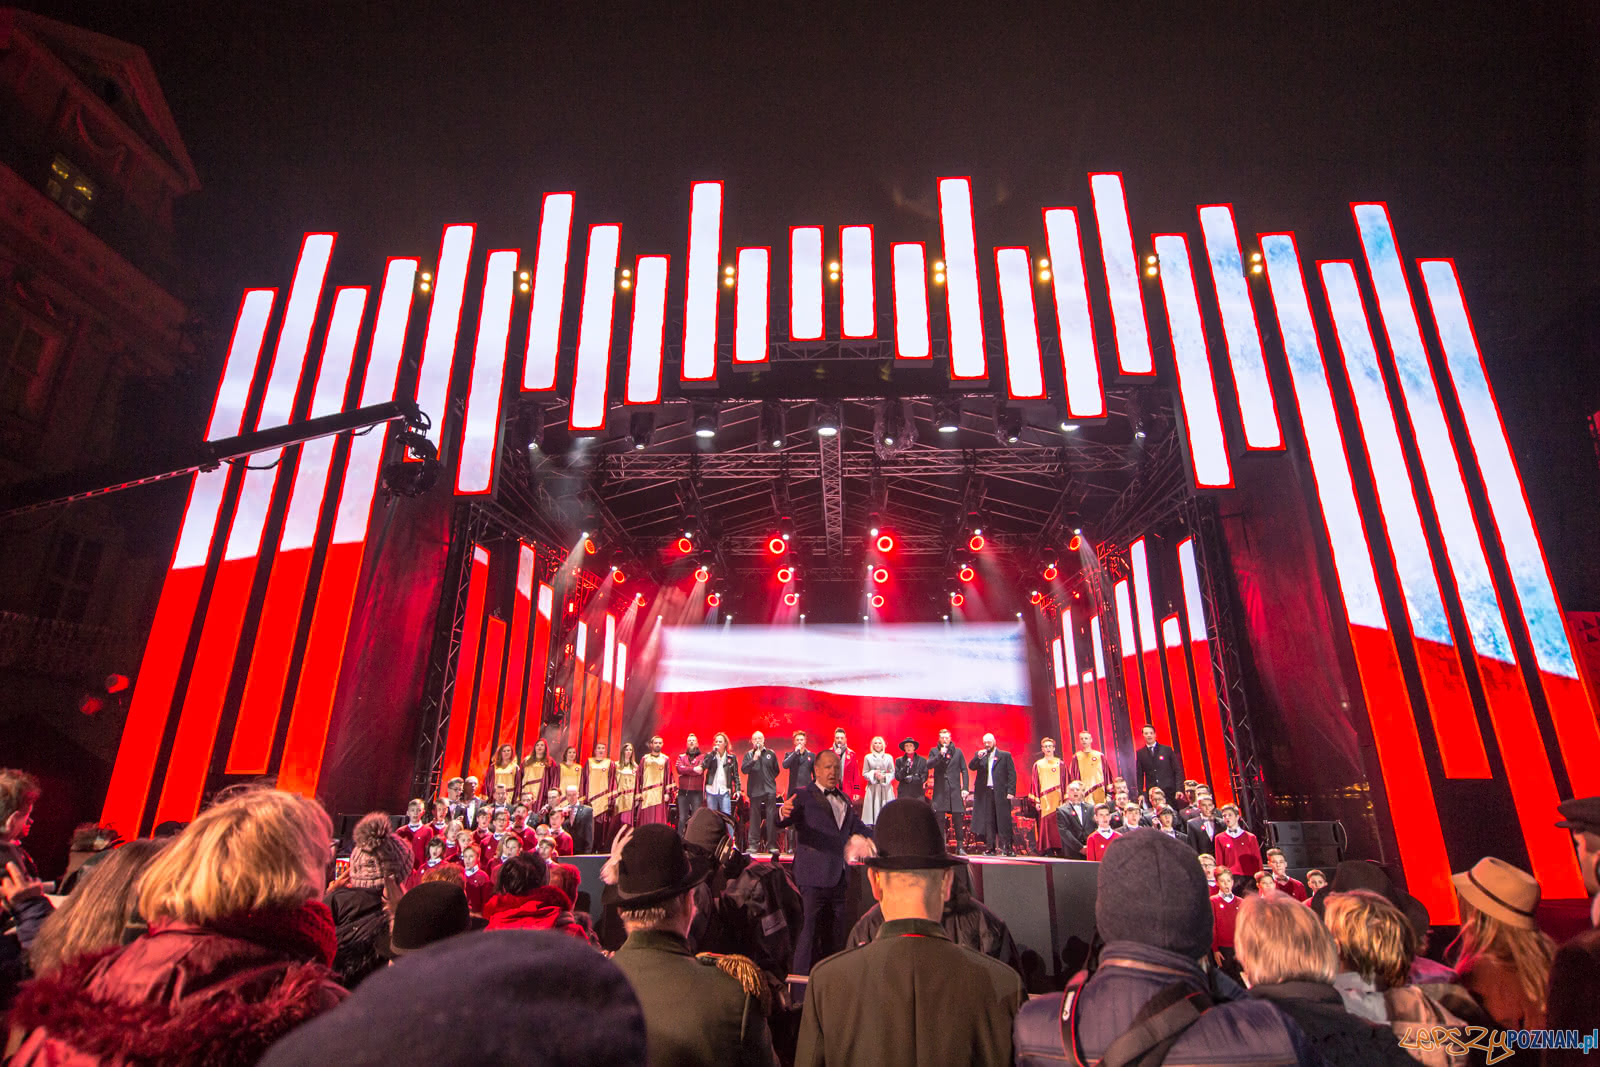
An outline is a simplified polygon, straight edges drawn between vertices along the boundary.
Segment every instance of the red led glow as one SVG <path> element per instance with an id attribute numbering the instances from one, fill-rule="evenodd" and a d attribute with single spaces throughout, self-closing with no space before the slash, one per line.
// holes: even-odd
<path id="1" fill-rule="evenodd" d="M 798 593 L 785 593 L 783 599 L 785 605 L 789 607 L 797 606 L 800 598 Z"/>
<path id="2" fill-rule="evenodd" d="M 1043 569 L 1042 574 L 1045 581 L 1053 581 L 1058 577 L 1059 571 L 1055 563 L 1050 563 Z"/>
<path id="3" fill-rule="evenodd" d="M 694 574 L 695 580 L 702 583 L 709 580 L 710 574 L 709 568 L 703 565 L 696 568 Z"/>
<path id="4" fill-rule="evenodd" d="M 591 538 L 585 537 L 583 545 L 584 551 L 587 555 L 594 555 L 598 547 L 595 541 Z"/>
<path id="5" fill-rule="evenodd" d="M 472 549 L 467 598 L 448 724 L 442 771 L 446 777 L 462 774 L 467 754 L 467 733 L 473 706 L 473 696 L 477 674 L 490 560 L 489 553 L 483 546 L 474 544 Z"/>
<path id="6" fill-rule="evenodd" d="M 964 595 L 958 592 L 950 593 L 950 603 L 955 607 L 961 607 L 964 603 Z"/>
<path id="7" fill-rule="evenodd" d="M 611 572 L 611 577 L 614 582 L 618 584 L 624 584 L 627 580 L 626 573 L 620 568 L 614 567 Z"/>
<path id="8" fill-rule="evenodd" d="M 891 552 L 895 549 L 896 545 L 894 537 L 886 532 L 878 536 L 876 540 L 876 546 L 879 551 L 885 553 Z"/>
<path id="9" fill-rule="evenodd" d="M 787 551 L 788 545 L 786 541 L 780 536 L 776 535 L 769 539 L 767 546 L 769 553 L 775 556 L 781 556 Z"/>
<path id="10" fill-rule="evenodd" d="M 986 546 L 986 540 L 981 534 L 974 534 L 969 540 L 969 549 L 975 552 L 980 551 Z"/>
<path id="11" fill-rule="evenodd" d="M 690 554 L 694 548 L 693 541 L 686 537 L 680 537 L 675 544 L 677 551 L 681 554 L 685 555 Z"/>
<path id="12" fill-rule="evenodd" d="M 884 597 L 880 594 L 873 594 L 870 599 L 871 606 L 876 609 L 884 607 Z"/>
<path id="13" fill-rule="evenodd" d="M 720 606 L 722 598 L 720 594 L 713 592 L 707 596 L 706 601 L 709 606 L 714 607 Z"/>
<path id="14" fill-rule="evenodd" d="M 871 576 L 874 583 L 882 584 L 888 580 L 889 576 L 889 571 L 883 567 L 878 567 L 873 569 Z"/>
<path id="15" fill-rule="evenodd" d="M 786 566 L 779 569 L 776 573 L 777 580 L 781 584 L 786 584 L 793 580 L 795 571 L 793 567 Z"/>
<path id="16" fill-rule="evenodd" d="M 536 548 L 522 541 L 518 548 L 518 562 L 512 614 L 505 666 L 505 680 L 499 712 L 498 744 L 509 744 L 520 753 L 519 736 L 530 628 L 533 605 Z"/>
<path id="17" fill-rule="evenodd" d="M 1032 591 L 1030 594 L 1030 604 L 1037 605 L 1042 602 L 1042 594 L 1037 591 Z"/>
<path id="18" fill-rule="evenodd" d="M 635 593 L 634 602 L 635 606 L 639 607 L 643 607 L 646 605 L 647 599 L 643 593 Z"/>
<path id="19" fill-rule="evenodd" d="M 1081 535 L 1074 535 L 1069 542 L 1068 547 L 1069 551 L 1079 551 L 1082 545 L 1082 539 Z"/>
<path id="20" fill-rule="evenodd" d="M 972 582 L 975 578 L 975 569 L 969 565 L 963 565 L 958 572 L 959 579 L 963 582 Z"/>

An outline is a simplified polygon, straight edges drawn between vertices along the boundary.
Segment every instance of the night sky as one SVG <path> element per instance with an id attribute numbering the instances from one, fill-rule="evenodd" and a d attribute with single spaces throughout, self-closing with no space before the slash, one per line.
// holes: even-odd
<path id="1" fill-rule="evenodd" d="M 241 287 L 286 284 L 303 230 L 339 230 L 334 281 L 375 284 L 387 255 L 434 256 L 443 223 L 478 222 L 479 248 L 521 247 L 530 260 L 542 192 L 576 189 L 579 223 L 621 222 L 625 256 L 664 250 L 681 262 L 691 179 L 728 181 L 724 243 L 784 245 L 790 224 L 872 222 L 883 239 L 937 239 L 933 180 L 946 173 L 974 175 L 980 246 L 1041 242 L 1040 207 L 1088 203 L 1087 170 L 1124 171 L 1136 237 L 1173 229 L 1197 234 L 1196 203 L 1233 202 L 1242 233 L 1294 228 L 1306 258 L 1361 258 L 1346 204 L 1353 199 L 1387 199 L 1405 256 L 1454 256 L 1567 607 L 1600 609 L 1600 475 L 1583 419 L 1600 405 L 1600 124 L 1600 18 L 1574 4 L 1316 5 L 1321 14 L 1285 14 L 1286 5 L 1039 5 L 856 5 L 518 4 L 91 2 L 23 5 L 142 46 L 150 55 L 204 188 L 179 206 L 180 250 L 204 313 L 226 324 Z"/>

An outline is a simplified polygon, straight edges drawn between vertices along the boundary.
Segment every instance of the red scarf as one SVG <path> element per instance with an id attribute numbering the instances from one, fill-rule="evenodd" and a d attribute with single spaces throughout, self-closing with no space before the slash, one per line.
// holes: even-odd
<path id="1" fill-rule="evenodd" d="M 331 966 L 337 949 L 335 926 L 330 909 L 322 901 L 314 899 L 296 907 L 267 908 L 235 914 L 210 921 L 204 926 L 223 935 L 249 941 L 282 951 L 299 959 Z"/>

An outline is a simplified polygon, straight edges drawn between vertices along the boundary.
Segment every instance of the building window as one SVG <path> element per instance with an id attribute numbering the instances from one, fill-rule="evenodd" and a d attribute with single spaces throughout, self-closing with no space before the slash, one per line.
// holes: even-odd
<path id="1" fill-rule="evenodd" d="M 82 169 L 62 155 L 56 154 L 52 162 L 46 184 L 46 193 L 80 222 L 86 222 L 92 209 L 97 190 L 95 184 Z"/>
<path id="2" fill-rule="evenodd" d="M 10 415 L 32 422 L 42 421 L 48 409 L 55 386 L 61 350 L 58 340 L 14 305 L 0 305 L 0 415 Z"/>
<path id="3" fill-rule="evenodd" d="M 41 607 L 41 616 L 71 622 L 82 622 L 86 616 L 91 592 L 98 573 L 105 549 L 101 542 L 66 531 L 58 539 L 46 572 Z"/>

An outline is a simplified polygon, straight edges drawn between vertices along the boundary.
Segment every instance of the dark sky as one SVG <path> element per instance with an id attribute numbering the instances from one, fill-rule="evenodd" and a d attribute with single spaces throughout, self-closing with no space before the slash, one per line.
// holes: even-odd
<path id="1" fill-rule="evenodd" d="M 576 189 L 579 220 L 622 222 L 625 256 L 653 250 L 682 256 L 690 179 L 728 180 L 724 243 L 783 245 L 789 224 L 875 222 L 883 239 L 938 239 L 931 201 L 937 175 L 972 174 L 979 202 L 978 244 L 1040 243 L 1040 206 L 1087 203 L 1087 170 L 1124 171 L 1136 234 L 1196 229 L 1196 203 L 1234 202 L 1242 232 L 1295 228 L 1305 257 L 1360 257 L 1346 206 L 1351 199 L 1388 199 L 1404 254 L 1455 257 L 1567 606 L 1600 608 L 1600 478 L 1583 419 L 1600 404 L 1595 237 L 1600 235 L 1600 63 L 1593 54 L 1600 21 L 1580 4 L 1099 4 L 828 5 L 255 3 L 94 1 L 24 5 L 143 46 L 151 57 L 205 188 L 181 207 L 181 251 L 203 288 L 202 305 L 225 318 L 242 286 L 286 283 L 301 231 L 338 229 L 337 281 L 375 283 L 386 255 L 433 255 L 444 222 L 477 221 L 481 247 L 532 247 L 542 191 Z"/>

